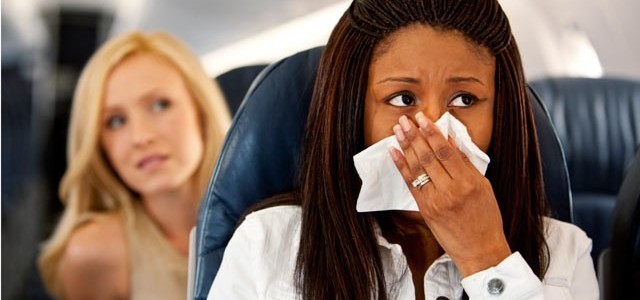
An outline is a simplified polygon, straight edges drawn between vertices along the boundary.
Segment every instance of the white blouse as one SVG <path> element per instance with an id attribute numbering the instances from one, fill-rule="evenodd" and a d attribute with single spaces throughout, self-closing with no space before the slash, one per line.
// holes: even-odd
<path id="1" fill-rule="evenodd" d="M 586 300 L 599 298 L 598 284 L 590 254 L 591 241 L 582 230 L 571 224 L 548 218 L 546 224 L 546 237 L 550 252 L 550 264 L 542 283 L 535 275 L 520 254 L 516 252 L 494 267 L 478 272 L 463 279 L 450 258 L 445 254 L 438 258 L 428 269 L 424 277 L 425 299 L 461 299 L 464 288 L 470 299 L 510 299 L 573 299 Z M 278 206 L 250 213 L 235 232 L 226 248 L 222 263 L 208 295 L 208 299 L 301 299 L 296 291 L 293 279 L 301 229 L 301 210 L 299 206 Z M 383 266 L 387 292 L 390 299 L 415 299 L 415 291 L 410 270 L 405 256 L 400 245 L 389 243 L 378 230 L 377 234 L 380 256 Z"/>

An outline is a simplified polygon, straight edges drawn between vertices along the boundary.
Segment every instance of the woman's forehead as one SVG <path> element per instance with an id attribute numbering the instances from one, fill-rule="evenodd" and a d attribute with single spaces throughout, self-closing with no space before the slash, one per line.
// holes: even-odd
<path id="1" fill-rule="evenodd" d="M 471 76 L 481 78 L 493 78 L 495 70 L 495 58 L 486 47 L 472 43 L 461 34 L 455 31 L 444 31 L 420 24 L 416 26 L 408 26 L 393 33 L 381 44 L 383 48 L 372 61 L 369 68 L 370 76 L 374 77 L 383 75 L 387 77 L 391 73 L 398 73 L 403 76 L 408 75 L 416 78 L 426 76 Z"/>
<path id="2" fill-rule="evenodd" d="M 372 62 L 389 51 L 393 47 L 399 44 L 408 42 L 406 41 L 413 33 L 423 31 L 417 34 L 424 38 L 421 44 L 415 46 L 419 47 L 442 47 L 437 43 L 443 37 L 449 40 L 457 40 L 460 46 L 472 53 L 476 55 L 478 60 L 483 61 L 490 65 L 495 61 L 495 57 L 488 48 L 477 43 L 460 31 L 451 29 L 444 29 L 421 23 L 412 23 L 399 28 L 392 32 L 377 42 L 374 47 L 372 57 Z M 425 31 L 429 34 L 424 34 Z"/>

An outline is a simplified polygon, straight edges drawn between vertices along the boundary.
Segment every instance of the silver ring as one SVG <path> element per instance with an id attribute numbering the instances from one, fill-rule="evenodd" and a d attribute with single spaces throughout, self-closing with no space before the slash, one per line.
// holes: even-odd
<path id="1" fill-rule="evenodd" d="M 420 189 L 430 181 L 430 176 L 425 173 L 426 174 L 419 175 L 412 183 L 413 187 L 416 188 Z"/>

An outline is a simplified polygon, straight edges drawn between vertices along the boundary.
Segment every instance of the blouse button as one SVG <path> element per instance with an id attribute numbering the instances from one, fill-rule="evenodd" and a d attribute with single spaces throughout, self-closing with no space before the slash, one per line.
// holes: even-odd
<path id="1" fill-rule="evenodd" d="M 504 284 L 502 280 L 496 278 L 492 278 L 488 283 L 488 290 L 489 294 L 494 295 L 499 295 L 503 292 L 504 288 Z"/>

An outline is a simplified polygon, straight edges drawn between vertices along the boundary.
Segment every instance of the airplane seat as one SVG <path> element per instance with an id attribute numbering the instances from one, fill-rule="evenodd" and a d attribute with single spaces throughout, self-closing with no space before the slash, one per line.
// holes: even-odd
<path id="1" fill-rule="evenodd" d="M 601 300 L 623 299 L 623 295 L 640 295 L 640 167 L 640 148 L 634 158 L 626 173 L 618 194 L 613 215 L 612 237 L 611 246 L 604 250 L 599 257 L 598 272 Z"/>
<path id="2" fill-rule="evenodd" d="M 235 68 L 227 71 L 219 75 L 215 78 L 224 96 L 229 109 L 229 113 L 234 116 L 251 84 L 256 77 L 268 64 L 256 64 Z"/>
<path id="3" fill-rule="evenodd" d="M 539 94 L 549 110 L 550 115 L 566 153 L 573 198 L 575 224 L 584 229 L 593 242 L 592 256 L 595 266 L 600 252 L 610 246 L 613 210 L 616 202 L 616 196 L 622 182 L 624 171 L 631 161 L 640 143 L 640 82 L 617 78 L 583 78 L 549 77 L 531 81 L 530 86 Z"/>
<path id="4" fill-rule="evenodd" d="M 300 145 L 313 88 L 317 66 L 323 47 L 316 47 L 295 54 L 265 68 L 253 83 L 235 117 L 229 130 L 200 209 L 197 225 L 192 274 L 189 298 L 206 299 L 209 289 L 221 263 L 224 251 L 239 218 L 247 207 L 263 199 L 294 188 L 299 156 Z M 563 151 L 543 104 L 532 91 L 532 99 L 536 123 L 540 137 L 540 148 L 543 158 L 543 168 L 547 190 L 556 218 L 571 222 L 571 196 Z"/>
<path id="5" fill-rule="evenodd" d="M 1 173 L 3 177 L 1 196 L 2 219 L 6 220 L 7 214 L 20 204 L 20 200 L 23 196 L 25 183 L 31 182 L 36 175 L 33 161 L 36 156 L 32 138 L 33 110 L 34 112 L 32 97 L 33 81 L 22 75 L 20 68 L 17 66 L 2 64 L 2 87 L 1 93 L 2 99 L 2 134 L 4 143 L 2 143 Z"/>

